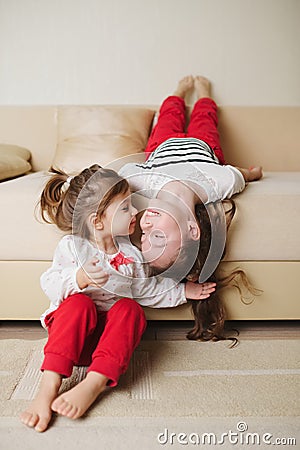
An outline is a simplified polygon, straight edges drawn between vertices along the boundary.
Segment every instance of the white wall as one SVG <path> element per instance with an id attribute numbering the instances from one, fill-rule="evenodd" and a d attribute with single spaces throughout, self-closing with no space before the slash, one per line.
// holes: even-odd
<path id="1" fill-rule="evenodd" d="M 300 0 L 0 0 L 0 104 L 157 104 L 174 89 L 179 78 L 186 74 L 203 74 L 212 79 L 215 97 L 219 104 L 234 105 L 300 105 L 300 26 Z"/>

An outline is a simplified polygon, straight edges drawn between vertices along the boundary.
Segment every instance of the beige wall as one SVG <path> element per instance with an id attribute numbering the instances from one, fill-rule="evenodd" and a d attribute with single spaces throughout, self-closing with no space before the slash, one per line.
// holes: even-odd
<path id="1" fill-rule="evenodd" d="M 219 104 L 235 105 L 300 106 L 300 57 L 299 53 L 300 31 L 300 0 L 81 0 L 0 0 L 0 104 L 158 104 L 174 87 L 178 79 L 188 73 L 203 73 L 213 81 L 215 97 Z"/>

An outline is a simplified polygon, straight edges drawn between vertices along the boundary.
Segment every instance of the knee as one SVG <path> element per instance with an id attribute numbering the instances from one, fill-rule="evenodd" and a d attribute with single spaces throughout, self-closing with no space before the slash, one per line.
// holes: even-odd
<path id="1" fill-rule="evenodd" d="M 143 312 L 143 310 L 141 306 L 134 300 L 130 298 L 122 298 L 114 305 L 117 307 L 125 311 L 126 310 L 139 313 L 140 312 L 144 313 Z"/>
<path id="2" fill-rule="evenodd" d="M 79 293 L 77 294 L 71 295 L 71 296 L 66 299 L 65 299 L 64 303 L 68 301 L 70 304 L 72 311 L 72 315 L 76 314 L 81 316 L 92 315 L 96 314 L 96 307 L 92 299 L 88 296 L 84 294 Z"/>
<path id="3" fill-rule="evenodd" d="M 146 326 L 146 319 L 145 314 L 143 309 L 135 300 L 128 298 L 123 298 L 119 300 L 118 300 L 116 304 L 112 307 L 115 308 L 120 313 L 127 317 L 134 317 L 138 320 L 145 326 Z"/>

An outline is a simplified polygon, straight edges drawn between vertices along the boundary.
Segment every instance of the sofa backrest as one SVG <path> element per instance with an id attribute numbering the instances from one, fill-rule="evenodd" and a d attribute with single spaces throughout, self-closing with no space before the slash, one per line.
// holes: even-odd
<path id="1" fill-rule="evenodd" d="M 252 165 L 262 165 L 265 171 L 300 171 L 300 107 L 233 107 L 227 106 L 220 108 L 219 121 L 219 129 L 221 138 L 221 142 L 227 162 L 240 167 L 248 167 Z"/>
<path id="2" fill-rule="evenodd" d="M 44 170 L 49 168 L 53 160 L 56 148 L 57 136 L 57 106 L 0 106 L 0 143 L 4 143 L 15 144 L 29 149 L 32 155 L 31 164 L 34 171 Z"/>
<path id="3" fill-rule="evenodd" d="M 131 107 L 120 106 L 0 106 L 0 143 L 7 143 L 19 145 L 28 148 L 32 154 L 32 162 L 33 170 L 47 170 L 53 162 L 63 155 L 66 147 L 70 161 L 70 142 L 74 142 L 79 150 L 83 144 L 81 155 L 84 161 L 84 147 L 86 140 L 94 146 L 101 146 L 99 160 L 94 162 L 101 162 L 101 151 L 105 158 L 105 162 L 116 157 L 103 137 L 107 126 L 110 143 L 115 140 L 117 146 L 122 146 L 122 140 L 116 140 L 121 137 L 127 144 L 125 131 L 134 129 L 135 134 L 128 148 L 131 152 L 135 148 L 142 152 L 141 144 L 145 142 L 150 131 L 153 117 L 157 107 L 153 106 L 145 106 Z M 220 106 L 219 111 L 219 129 L 221 137 L 221 141 L 227 162 L 241 167 L 256 164 L 262 165 L 266 171 L 300 171 L 300 107 L 260 107 Z M 126 130 L 119 125 L 125 119 Z"/>

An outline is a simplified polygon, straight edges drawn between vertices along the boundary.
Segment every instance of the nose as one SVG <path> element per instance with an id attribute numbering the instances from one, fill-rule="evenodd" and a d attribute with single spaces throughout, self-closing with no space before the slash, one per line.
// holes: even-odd
<path id="1" fill-rule="evenodd" d="M 147 212 L 145 212 L 142 217 L 141 219 L 141 223 L 142 229 L 148 229 L 152 228 L 153 224 L 153 223 L 150 216 L 147 215 Z"/>
<path id="2" fill-rule="evenodd" d="M 143 227 L 141 228 L 146 229 L 151 229 L 153 225 L 152 222 L 147 219 L 143 222 Z"/>

